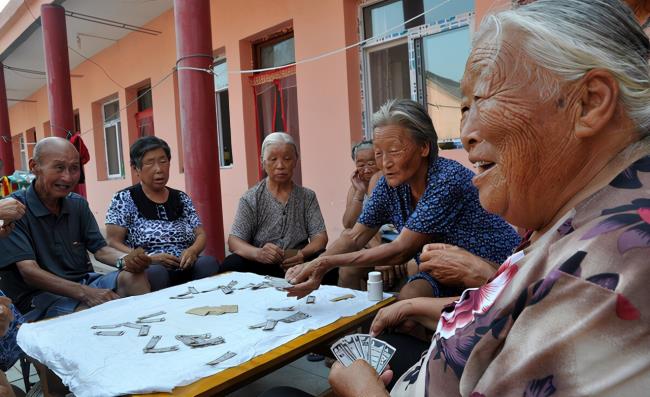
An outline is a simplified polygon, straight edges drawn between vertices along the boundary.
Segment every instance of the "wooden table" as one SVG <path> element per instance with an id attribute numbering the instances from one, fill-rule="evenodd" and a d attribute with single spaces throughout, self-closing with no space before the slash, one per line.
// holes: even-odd
<path id="1" fill-rule="evenodd" d="M 391 297 L 353 316 L 342 318 L 333 323 L 315 330 L 310 331 L 268 352 L 254 358 L 237 366 L 226 369 L 216 374 L 197 381 L 189 385 L 175 388 L 171 393 L 157 393 L 133 396 L 151 397 L 176 396 L 180 397 L 221 395 L 235 390 L 251 380 L 256 379 L 281 367 L 324 344 L 332 343 L 339 338 L 372 318 L 378 310 L 394 302 L 395 298 Z"/>

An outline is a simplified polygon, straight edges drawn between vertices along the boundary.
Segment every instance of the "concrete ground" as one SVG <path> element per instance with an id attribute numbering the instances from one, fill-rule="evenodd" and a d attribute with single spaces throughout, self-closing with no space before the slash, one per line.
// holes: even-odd
<path id="1" fill-rule="evenodd" d="M 315 395 L 321 394 L 329 388 L 327 377 L 330 370 L 325 366 L 324 361 L 316 362 L 309 362 L 304 355 L 303 357 L 273 372 L 250 383 L 238 390 L 227 395 L 229 397 L 254 397 L 271 388 L 277 386 L 292 386 Z M 23 377 L 18 363 L 6 373 L 9 382 L 12 384 L 24 390 L 24 386 Z M 112 267 L 96 262 L 92 256 L 93 264 L 96 271 L 104 273 L 115 269 Z M 31 365 L 30 382 L 34 382 L 38 381 L 38 377 L 33 366 Z"/>

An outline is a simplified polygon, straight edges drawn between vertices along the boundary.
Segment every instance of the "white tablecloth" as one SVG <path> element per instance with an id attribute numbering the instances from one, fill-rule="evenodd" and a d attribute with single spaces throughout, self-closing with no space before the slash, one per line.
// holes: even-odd
<path id="1" fill-rule="evenodd" d="M 332 286 L 323 286 L 312 294 L 316 296 L 316 304 L 306 304 L 305 299 L 286 298 L 286 293 L 273 288 L 236 290 L 227 296 L 221 290 L 194 295 L 192 299 L 168 299 L 186 291 L 190 284 L 200 291 L 227 284 L 232 280 L 238 281 L 237 287 L 264 281 L 263 276 L 247 273 L 230 273 L 219 277 L 200 280 L 148 294 L 109 302 L 87 310 L 51 320 L 22 325 L 18 334 L 18 343 L 26 353 L 42 362 L 57 374 L 77 397 L 97 397 L 171 390 L 175 387 L 185 385 L 246 361 L 271 350 L 311 330 L 325 326 L 342 317 L 354 315 L 378 302 L 368 301 L 366 293 Z M 121 336 L 96 336 L 92 326 L 136 321 L 138 317 L 158 311 L 165 311 L 166 322 L 152 323 L 148 336 L 138 337 L 138 329 L 118 328 L 126 333 Z M 310 318 L 292 323 L 280 323 L 271 331 L 247 328 L 268 319 L 279 319 L 296 312 L 268 311 L 268 307 L 293 306 L 298 310 L 310 314 Z M 176 334 L 197 334 L 211 333 L 212 337 L 221 336 L 225 338 L 225 344 L 201 348 L 191 348 L 174 339 Z M 201 306 L 216 306 L 236 303 L 239 307 L 239 313 L 216 316 L 198 316 L 185 313 L 189 309 Z M 179 351 L 144 354 L 143 348 L 154 334 L 163 336 L 156 348 L 179 345 Z M 236 356 L 214 367 L 205 364 L 228 351 L 237 352 Z M 330 298 L 352 293 L 356 298 L 331 303 Z"/>

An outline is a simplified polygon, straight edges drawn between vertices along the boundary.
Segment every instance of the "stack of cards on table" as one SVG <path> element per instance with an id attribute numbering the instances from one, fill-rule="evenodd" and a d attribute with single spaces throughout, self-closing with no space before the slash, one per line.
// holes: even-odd
<path id="1" fill-rule="evenodd" d="M 369 363 L 380 375 L 383 371 L 397 349 L 383 341 L 375 338 L 367 334 L 355 334 L 344 337 L 332 345 L 331 349 L 337 359 L 346 367 L 356 360 L 362 359 Z"/>

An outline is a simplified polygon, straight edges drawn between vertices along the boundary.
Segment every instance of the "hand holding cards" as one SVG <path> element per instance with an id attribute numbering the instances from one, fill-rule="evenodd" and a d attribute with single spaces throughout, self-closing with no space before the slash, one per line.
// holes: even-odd
<path id="1" fill-rule="evenodd" d="M 374 338 L 366 334 L 356 334 L 343 337 L 332 346 L 331 349 L 337 359 L 346 367 L 353 363 L 356 359 L 362 359 L 369 363 L 380 375 L 394 354 L 396 349 L 384 341 Z"/>

